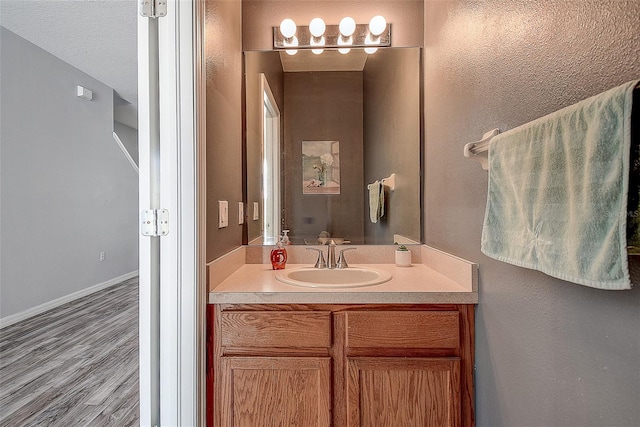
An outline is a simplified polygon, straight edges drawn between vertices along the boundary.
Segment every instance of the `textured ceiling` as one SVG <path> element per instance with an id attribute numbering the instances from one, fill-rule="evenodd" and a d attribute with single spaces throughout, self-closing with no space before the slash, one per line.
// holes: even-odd
<path id="1" fill-rule="evenodd" d="M 8 29 L 114 89 L 120 97 L 132 104 L 127 110 L 135 112 L 137 105 L 137 1 L 131 0 L 0 0 L 0 24 Z"/>

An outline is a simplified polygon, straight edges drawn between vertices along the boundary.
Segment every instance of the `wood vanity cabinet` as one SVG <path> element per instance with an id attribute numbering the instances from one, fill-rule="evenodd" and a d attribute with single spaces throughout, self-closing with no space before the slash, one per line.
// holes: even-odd
<path id="1" fill-rule="evenodd" d="M 214 349 L 210 358 L 208 390 L 214 394 L 208 396 L 209 423 L 218 426 L 350 426 L 439 426 L 474 426 L 473 375 L 474 305 L 343 305 L 309 304 L 299 305 L 227 304 L 214 306 L 210 311 L 209 345 Z"/>

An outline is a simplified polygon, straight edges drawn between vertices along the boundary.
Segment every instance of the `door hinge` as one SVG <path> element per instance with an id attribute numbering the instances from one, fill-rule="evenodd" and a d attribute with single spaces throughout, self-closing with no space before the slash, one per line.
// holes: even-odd
<path id="1" fill-rule="evenodd" d="M 139 0 L 139 11 L 140 15 L 144 17 L 157 18 L 166 16 L 167 12 L 167 0 Z"/>
<path id="2" fill-rule="evenodd" d="M 155 237 L 168 235 L 169 231 L 169 212 L 165 209 L 158 209 L 154 210 L 146 210 L 142 212 L 141 229 L 142 235 Z"/>

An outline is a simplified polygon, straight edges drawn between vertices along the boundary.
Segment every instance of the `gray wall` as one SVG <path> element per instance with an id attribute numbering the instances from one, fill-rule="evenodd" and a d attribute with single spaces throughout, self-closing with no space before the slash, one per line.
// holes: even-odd
<path id="1" fill-rule="evenodd" d="M 369 209 L 368 192 L 364 190 L 365 200 L 365 244 L 394 244 L 394 234 L 398 234 L 416 241 L 421 242 L 420 187 L 421 120 L 420 95 L 420 48 L 408 48 L 406 49 L 382 49 L 368 57 L 364 71 L 364 169 L 365 185 L 396 173 L 397 185 L 395 191 L 385 191 L 385 215 L 375 224 L 369 220 Z"/>
<path id="2" fill-rule="evenodd" d="M 640 419 L 640 288 L 629 291 L 602 291 L 564 282 L 539 273 L 489 259 L 480 253 L 480 238 L 486 199 L 487 173 L 475 162 L 462 157 L 463 144 L 476 140 L 493 127 L 509 129 L 640 76 L 640 1 L 565 0 L 525 1 L 492 0 L 488 1 L 426 1 L 425 6 L 425 58 L 426 142 L 425 236 L 427 244 L 480 263 L 480 298 L 476 319 L 476 394 L 477 426 L 636 426 Z"/>
<path id="3" fill-rule="evenodd" d="M 207 217 L 206 258 L 208 262 L 234 249 L 242 244 L 242 225 L 238 225 L 238 202 L 242 201 L 242 185 L 243 181 L 242 160 L 242 41 L 241 0 L 206 1 L 205 24 L 206 85 L 206 183 Z M 218 229 L 218 203 L 221 199 L 229 202 L 229 227 Z"/>
<path id="4" fill-rule="evenodd" d="M 7 30 L 1 27 L 0 47 L 1 139 L 0 193 L 1 197 L 0 232 L 1 318 L 12 315 L 137 270 L 138 266 L 137 244 L 138 218 L 137 210 L 138 177 L 113 139 L 113 90 Z M 94 100 L 89 102 L 76 97 L 76 84 L 93 90 Z M 99 262 L 100 251 L 106 252 L 106 261 Z"/>
<path id="5" fill-rule="evenodd" d="M 332 237 L 347 238 L 355 244 L 362 243 L 364 232 L 364 206 L 362 194 L 364 188 L 363 171 L 363 77 L 361 72 L 296 72 L 285 73 L 284 82 L 284 187 L 284 213 L 285 227 L 291 230 L 290 234 L 294 243 L 303 243 L 305 238 L 309 241 L 315 241 L 321 231 L 328 231 Z M 340 195 L 311 194 L 302 194 L 302 141 L 340 141 Z"/>

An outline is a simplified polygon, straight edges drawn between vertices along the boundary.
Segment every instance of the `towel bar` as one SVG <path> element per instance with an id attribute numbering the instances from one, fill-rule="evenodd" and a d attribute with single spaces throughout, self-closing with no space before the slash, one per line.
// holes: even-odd
<path id="1" fill-rule="evenodd" d="M 390 191 L 394 191 L 395 189 L 396 175 L 397 174 L 393 173 L 388 177 L 381 180 L 382 184 L 387 187 Z"/>
<path id="2" fill-rule="evenodd" d="M 397 174 L 393 173 L 390 176 L 381 180 L 382 185 L 388 188 L 390 192 L 395 190 L 396 175 Z M 367 184 L 367 189 L 370 189 L 371 184 Z"/>
<path id="3" fill-rule="evenodd" d="M 480 162 L 483 170 L 488 170 L 488 154 L 489 146 L 491 139 L 500 133 L 500 129 L 497 128 L 485 133 L 480 141 L 468 143 L 464 146 L 464 156 L 466 157 L 473 158 Z"/>

